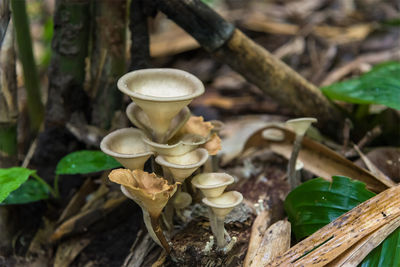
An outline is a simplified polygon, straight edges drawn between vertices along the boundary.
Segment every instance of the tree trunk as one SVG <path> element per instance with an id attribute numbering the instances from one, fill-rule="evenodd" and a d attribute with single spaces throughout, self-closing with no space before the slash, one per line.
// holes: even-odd
<path id="1" fill-rule="evenodd" d="M 127 0 L 104 0 L 94 2 L 94 25 L 91 58 L 91 96 L 95 98 L 92 103 L 92 119 L 91 123 L 104 129 L 110 128 L 111 124 L 111 120 L 115 111 L 120 109 L 122 101 L 122 95 L 117 89 L 116 85 L 117 79 L 125 73 L 126 69 L 125 59 L 126 37 L 125 29 L 127 16 L 126 11 Z"/>

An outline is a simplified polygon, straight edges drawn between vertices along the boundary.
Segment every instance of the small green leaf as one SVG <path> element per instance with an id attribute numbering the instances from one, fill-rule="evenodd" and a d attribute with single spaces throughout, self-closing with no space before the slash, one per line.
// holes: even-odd
<path id="1" fill-rule="evenodd" d="M 12 168 L 4 169 L 0 169 L 0 203 L 12 192 L 20 187 L 29 177 L 31 175 L 35 173 L 35 171 L 33 170 L 28 169 L 19 167 L 14 167 Z"/>
<path id="2" fill-rule="evenodd" d="M 400 228 L 397 228 L 394 232 L 387 237 L 384 242 L 383 242 L 377 247 L 369 253 L 359 266 L 362 267 L 377 267 L 396 266 L 400 266 Z"/>
<path id="3" fill-rule="evenodd" d="M 107 155 L 100 151 L 92 151 L 84 150 L 82 151 L 77 151 L 69 154 L 61 159 L 58 163 L 56 169 L 56 174 L 84 174 L 91 173 L 114 168 L 122 166 L 115 159 Z"/>
<path id="4" fill-rule="evenodd" d="M 363 104 L 381 104 L 396 109 L 400 110 L 400 62 L 388 62 L 376 66 L 369 72 L 357 78 L 337 83 L 321 88 L 321 89 L 325 95 L 332 99 L 344 101 L 352 103 Z"/>
<path id="5" fill-rule="evenodd" d="M 2 202 L 5 204 L 22 204 L 29 203 L 45 199 L 48 199 L 49 195 L 48 187 L 34 179 L 30 178 L 32 179 L 29 179 L 24 183 L 16 190 L 10 193 L 7 198 Z"/>
<path id="6" fill-rule="evenodd" d="M 374 196 L 375 194 L 367 190 L 364 183 L 341 176 L 332 176 L 332 183 L 321 178 L 316 178 L 304 183 L 293 190 L 287 197 L 284 204 L 285 210 L 288 216 L 292 226 L 292 230 L 298 240 L 305 238 L 346 212 L 350 210 L 359 204 Z"/>

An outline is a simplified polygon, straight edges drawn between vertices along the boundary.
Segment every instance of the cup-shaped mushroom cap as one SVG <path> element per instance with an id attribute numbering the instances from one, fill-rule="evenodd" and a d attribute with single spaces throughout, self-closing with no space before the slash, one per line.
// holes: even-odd
<path id="1" fill-rule="evenodd" d="M 132 102 L 127 106 L 126 112 L 128 119 L 137 127 L 145 132 L 148 137 L 156 138 L 154 131 L 153 133 L 152 125 L 149 119 L 146 114 L 136 103 Z M 188 107 L 184 107 L 171 121 L 168 130 L 164 137 L 159 141 L 163 143 L 167 141 L 173 137 L 182 127 L 187 121 L 190 117 L 190 111 Z"/>
<path id="2" fill-rule="evenodd" d="M 152 150 L 157 152 L 158 154 L 168 156 L 179 156 L 187 153 L 195 149 L 206 142 L 207 139 L 199 135 L 190 134 L 186 134 L 180 137 L 182 138 L 175 143 L 169 144 L 162 144 L 151 141 L 150 139 L 146 137 L 142 140 L 152 148 Z"/>
<path id="3" fill-rule="evenodd" d="M 160 155 L 156 157 L 155 161 L 164 168 L 170 171 L 173 177 L 176 182 L 182 182 L 188 177 L 196 170 L 205 163 L 208 157 L 208 151 L 202 148 L 197 148 L 197 149 L 188 153 L 184 154 L 180 156 L 166 156 Z"/>
<path id="4" fill-rule="evenodd" d="M 211 133 L 217 133 L 217 134 L 222 130 L 225 125 L 222 121 L 216 120 L 210 120 L 212 121 L 208 121 L 212 124 L 213 127 L 211 131 Z"/>
<path id="5" fill-rule="evenodd" d="M 226 187 L 234 182 L 234 178 L 230 175 L 226 173 L 204 173 L 196 175 L 192 180 L 192 183 L 195 187 L 200 189 L 206 198 L 212 198 L 220 196 L 226 188 Z"/>
<path id="6" fill-rule="evenodd" d="M 158 177 L 153 173 L 148 173 L 141 170 L 137 170 L 131 171 L 127 169 L 117 169 L 112 171 L 109 175 L 110 180 L 121 185 L 122 192 L 128 197 L 132 199 L 143 208 L 147 210 L 152 217 L 158 217 L 171 197 L 176 191 L 178 184 L 170 185 L 168 184 L 167 180 Z"/>
<path id="7" fill-rule="evenodd" d="M 219 219 L 223 220 L 226 216 L 228 214 L 232 211 L 232 209 L 238 205 L 242 202 L 243 198 L 242 194 L 236 191 L 230 191 L 224 193 L 217 197 L 213 198 L 203 198 L 202 200 L 204 204 L 212 208 L 212 209 L 214 213 Z"/>
<path id="8" fill-rule="evenodd" d="M 306 117 L 307 118 L 303 118 L 293 119 L 286 121 L 286 125 L 293 130 L 296 134 L 297 135 L 304 135 L 311 124 L 317 122 L 317 120 L 316 118 L 312 118 Z"/>
<path id="9" fill-rule="evenodd" d="M 181 70 L 173 69 L 144 69 L 127 73 L 119 79 L 117 85 L 119 90 L 131 97 L 131 99 L 146 113 L 158 140 L 157 141 L 161 140 L 168 130 L 172 119 L 186 106 L 196 97 L 204 93 L 204 87 L 201 81 L 193 75 Z"/>
<path id="10" fill-rule="evenodd" d="M 192 199 L 191 195 L 185 192 L 178 192 L 174 198 L 173 199 L 173 204 L 176 209 L 183 209 L 190 205 L 192 201 Z"/>
<path id="11" fill-rule="evenodd" d="M 285 135 L 284 132 L 278 129 L 270 128 L 272 129 L 267 129 L 262 132 L 262 137 L 267 140 L 272 141 L 282 141 L 285 139 Z"/>
<path id="12" fill-rule="evenodd" d="M 202 116 L 191 116 L 185 124 L 181 129 L 178 134 L 181 135 L 189 133 L 190 134 L 195 134 L 200 135 L 204 137 L 209 137 L 214 126 L 211 122 L 206 122 Z"/>
<path id="13" fill-rule="evenodd" d="M 139 129 L 129 128 L 125 128 L 114 131 L 102 139 L 100 146 L 101 150 L 105 153 L 113 157 L 123 165 L 124 167 L 132 170 L 137 169 L 143 169 L 145 163 L 148 159 L 153 153 L 148 146 L 143 140 L 144 135 Z"/>

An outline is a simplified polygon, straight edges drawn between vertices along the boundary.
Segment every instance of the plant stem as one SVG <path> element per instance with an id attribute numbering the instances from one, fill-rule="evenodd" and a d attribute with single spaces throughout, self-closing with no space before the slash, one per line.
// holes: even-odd
<path id="1" fill-rule="evenodd" d="M 159 223 L 159 217 L 155 218 L 151 217 L 149 213 L 143 207 L 142 209 L 143 215 L 143 219 L 145 223 L 145 225 L 149 233 L 149 234 L 156 243 L 161 246 L 165 249 L 167 253 L 169 253 L 171 249 L 162 231 L 161 227 Z"/>
<path id="2" fill-rule="evenodd" d="M 18 51 L 19 57 L 22 64 L 24 76 L 24 82 L 27 93 L 28 110 L 30 121 L 30 126 L 33 133 L 37 133 L 38 132 L 44 117 L 44 106 L 41 100 L 40 84 L 32 49 L 32 42 L 29 27 L 29 23 L 26 10 L 26 1 L 12 0 L 11 5 L 13 22 L 15 26 Z"/>
<path id="3" fill-rule="evenodd" d="M 303 135 L 296 135 L 295 142 L 294 140 L 293 148 L 290 159 L 289 158 L 287 174 L 289 182 L 290 187 L 290 191 L 297 187 L 300 183 L 300 176 L 296 176 L 296 162 L 301 148 L 302 138 L 303 140 Z"/>
<path id="4" fill-rule="evenodd" d="M 46 187 L 53 196 L 53 197 L 58 198 L 59 196 L 53 189 L 50 185 L 39 176 L 35 173 L 34 174 L 30 175 L 34 178 L 40 183 Z"/>
<path id="5" fill-rule="evenodd" d="M 217 237 L 217 226 L 216 217 L 211 207 L 208 207 L 209 220 L 210 222 L 211 230 L 214 236 Z"/>

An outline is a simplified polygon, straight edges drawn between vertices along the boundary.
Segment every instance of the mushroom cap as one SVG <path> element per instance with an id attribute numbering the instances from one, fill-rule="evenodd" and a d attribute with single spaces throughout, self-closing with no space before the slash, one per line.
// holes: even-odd
<path id="1" fill-rule="evenodd" d="M 307 130 L 311 124 L 317 122 L 317 120 L 316 118 L 306 117 L 304 118 L 293 119 L 286 121 L 286 124 L 287 126 L 295 131 L 296 135 L 304 135 Z"/>
<path id="2" fill-rule="evenodd" d="M 212 208 L 213 212 L 219 219 L 223 219 L 227 216 L 226 215 L 230 213 L 233 208 L 238 205 L 243 201 L 243 197 L 241 193 L 236 191 L 230 191 L 224 193 L 217 197 L 211 198 L 203 198 L 202 200 L 204 204 Z"/>
<path id="3" fill-rule="evenodd" d="M 142 169 L 144 164 L 150 156 L 154 154 L 143 140 L 144 135 L 141 130 L 132 128 L 124 128 L 114 131 L 103 138 L 100 144 L 100 147 L 103 152 L 113 157 L 118 161 L 125 167 L 131 169 Z"/>
<path id="4" fill-rule="evenodd" d="M 197 149 L 182 155 L 178 156 L 166 156 L 160 155 L 156 157 L 155 161 L 162 166 L 168 169 L 172 174 L 176 182 L 181 182 L 188 177 L 198 168 L 205 163 L 208 158 L 208 151 L 202 148 L 197 148 Z"/>
<path id="5" fill-rule="evenodd" d="M 211 131 L 213 133 L 217 133 L 217 134 L 223 129 L 225 125 L 222 121 L 216 120 L 210 120 L 212 121 L 208 121 L 212 124 L 213 127 Z"/>
<path id="6" fill-rule="evenodd" d="M 211 137 L 209 139 L 202 147 L 206 149 L 208 151 L 209 155 L 215 155 L 220 151 L 222 147 L 221 144 L 221 140 L 217 133 L 212 133 Z"/>
<path id="7" fill-rule="evenodd" d="M 190 100 L 204 93 L 204 87 L 202 83 L 198 78 L 191 74 L 182 70 L 165 68 L 152 68 L 148 69 L 143 69 L 130 72 L 122 76 L 118 81 L 117 85 L 119 90 L 131 97 L 143 100 L 147 100 L 161 102 L 172 102 Z"/>
<path id="8" fill-rule="evenodd" d="M 170 144 L 162 144 L 154 142 L 149 139 L 145 137 L 143 138 L 144 142 L 150 146 L 156 152 L 161 155 L 170 156 L 179 156 L 187 153 L 195 149 L 199 146 L 205 143 L 207 139 L 199 135 L 191 134 L 184 134 L 176 143 Z"/>
<path id="9" fill-rule="evenodd" d="M 182 135 L 187 133 L 200 135 L 206 138 L 208 138 L 209 137 L 214 126 L 211 122 L 206 122 L 202 116 L 191 116 L 189 119 L 181 129 L 178 134 Z"/>
<path id="10" fill-rule="evenodd" d="M 109 175 L 110 180 L 121 185 L 122 192 L 128 197 L 132 199 L 143 208 L 147 210 L 152 217 L 158 217 L 169 200 L 176 191 L 178 183 L 173 185 L 169 185 L 167 180 L 158 177 L 153 173 L 148 173 L 141 170 L 135 170 L 131 171 L 127 169 L 114 169 Z"/>
<path id="11" fill-rule="evenodd" d="M 234 183 L 234 178 L 230 175 L 226 173 L 204 173 L 196 175 L 191 182 L 195 187 L 200 189 L 206 198 L 211 198 L 220 196 L 226 188 L 230 184 Z"/>
<path id="12" fill-rule="evenodd" d="M 185 192 L 178 192 L 176 196 L 173 199 L 173 203 L 175 208 L 178 209 L 183 209 L 190 205 L 192 201 L 192 199 L 191 195 Z"/>

